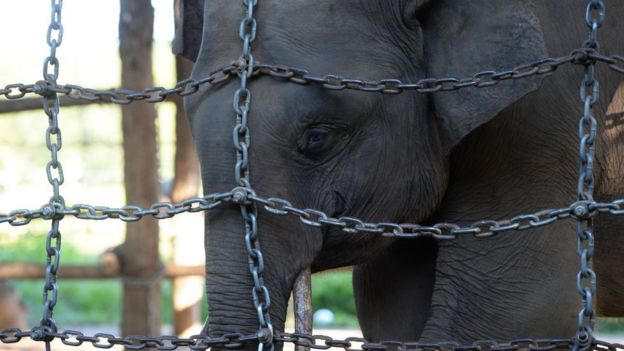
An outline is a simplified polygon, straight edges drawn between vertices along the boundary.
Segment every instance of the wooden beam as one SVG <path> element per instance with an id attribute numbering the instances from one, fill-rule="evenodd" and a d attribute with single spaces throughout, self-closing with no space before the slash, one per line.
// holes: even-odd
<path id="1" fill-rule="evenodd" d="M 0 101 L 0 113 L 11 113 L 34 110 L 42 110 L 42 98 L 38 97 L 30 97 L 14 100 L 4 100 Z M 67 96 L 60 96 L 60 104 L 62 107 L 83 106 L 94 104 L 103 104 L 109 102 L 97 101 L 93 101 L 78 99 Z"/>
<path id="2" fill-rule="evenodd" d="M 92 279 L 96 280 L 105 279 L 116 279 L 121 277 L 119 269 L 112 269 L 104 265 L 70 265 L 64 264 L 59 268 L 58 275 L 59 280 L 74 280 L 78 279 L 83 280 Z M 30 263 L 5 263 L 0 265 L 0 281 L 9 279 L 20 280 L 37 280 L 45 278 L 45 265 Z M 184 266 L 173 264 L 167 264 L 165 267 L 165 278 L 172 279 L 179 277 L 199 276 L 203 277 L 205 273 L 205 265 L 189 266 Z"/>

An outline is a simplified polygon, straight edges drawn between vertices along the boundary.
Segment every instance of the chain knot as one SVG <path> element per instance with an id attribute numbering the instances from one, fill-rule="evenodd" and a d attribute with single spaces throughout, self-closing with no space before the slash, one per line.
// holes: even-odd
<path id="1" fill-rule="evenodd" d="M 592 205 L 594 205 L 594 201 L 588 201 L 580 201 L 573 203 L 570 207 L 570 213 L 573 217 L 578 219 L 583 220 L 591 218 L 595 214 L 595 210 L 592 210 Z"/>
<path id="2" fill-rule="evenodd" d="M 570 55 L 572 58 L 572 63 L 577 65 L 581 65 L 585 66 L 592 65 L 596 63 L 596 55 L 598 55 L 598 51 L 594 48 L 588 47 L 578 48 L 572 51 Z"/>
<path id="3" fill-rule="evenodd" d="M 49 342 L 53 341 L 55 337 L 53 334 L 57 332 L 56 325 L 51 321 L 49 321 L 50 326 L 37 326 L 33 328 L 30 333 L 31 339 L 37 341 Z"/>
<path id="4" fill-rule="evenodd" d="M 53 82 L 46 80 L 38 80 L 33 86 L 33 92 L 43 97 L 48 98 L 53 97 L 56 92 L 53 88 L 53 87 L 57 85 Z"/>
<path id="5" fill-rule="evenodd" d="M 252 203 L 249 198 L 249 195 L 255 195 L 255 192 L 251 189 L 247 187 L 241 187 L 243 186 L 239 187 L 235 187 L 232 191 L 232 202 L 233 202 L 240 205 L 249 205 Z"/>
<path id="6" fill-rule="evenodd" d="M 265 344 L 269 343 L 273 341 L 274 335 L 271 329 L 267 328 L 262 328 L 258 330 L 257 335 L 258 341 L 263 344 Z"/>
<path id="7" fill-rule="evenodd" d="M 62 211 L 65 207 L 63 205 L 59 203 L 53 202 L 54 203 L 44 205 L 41 209 L 41 214 L 42 218 L 46 219 L 46 220 L 61 219 L 65 216 L 64 215 Z"/>

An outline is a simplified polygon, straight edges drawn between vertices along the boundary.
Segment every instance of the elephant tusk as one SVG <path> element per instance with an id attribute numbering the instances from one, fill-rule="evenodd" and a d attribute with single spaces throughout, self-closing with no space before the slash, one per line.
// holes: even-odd
<path id="1" fill-rule="evenodd" d="M 313 319 L 312 318 L 311 279 L 311 271 L 309 267 L 300 272 L 295 281 L 293 290 L 294 300 L 295 328 L 296 333 L 312 334 Z M 309 348 L 304 346 L 297 346 L 295 351 L 309 351 Z"/>

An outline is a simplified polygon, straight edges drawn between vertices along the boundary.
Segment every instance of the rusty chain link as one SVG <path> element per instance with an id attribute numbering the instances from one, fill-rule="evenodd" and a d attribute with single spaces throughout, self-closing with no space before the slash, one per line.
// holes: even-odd
<path id="1" fill-rule="evenodd" d="M 350 337 L 343 339 L 337 339 L 322 335 L 311 335 L 296 333 L 284 333 L 276 332 L 274 339 L 277 345 L 291 344 L 317 350 L 340 349 L 347 351 L 401 351 L 405 350 L 426 351 L 543 351 L 572 350 L 574 343 L 574 339 L 567 338 L 539 339 L 517 339 L 504 343 L 488 340 L 481 340 L 465 345 L 453 342 L 443 342 L 429 343 L 402 341 L 391 341 L 369 342 L 365 338 L 355 337 Z M 174 336 L 160 336 L 156 337 L 138 336 L 117 337 L 111 334 L 99 333 L 90 336 L 78 331 L 67 330 L 60 332 L 47 332 L 45 337 L 58 340 L 63 344 L 69 346 L 81 346 L 88 343 L 95 348 L 108 349 L 118 345 L 130 350 L 140 350 L 149 348 L 166 351 L 174 350 L 180 347 L 187 347 L 192 350 L 206 350 L 216 347 L 231 349 L 238 349 L 245 345 L 258 343 L 259 339 L 257 334 L 245 335 L 238 333 L 227 334 L 216 338 L 203 335 L 194 335 L 187 338 L 182 338 Z M 11 344 L 29 338 L 33 339 L 33 331 L 27 330 L 23 331 L 17 328 L 0 329 L 0 343 Z M 624 351 L 624 345 L 595 340 L 590 345 L 590 350 L 603 351 Z"/>

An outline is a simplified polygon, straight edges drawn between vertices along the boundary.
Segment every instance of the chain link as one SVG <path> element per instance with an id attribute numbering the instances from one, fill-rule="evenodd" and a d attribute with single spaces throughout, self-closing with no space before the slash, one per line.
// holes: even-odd
<path id="1" fill-rule="evenodd" d="M 42 304 L 43 304 L 42 315 L 39 325 L 34 334 L 36 339 L 44 341 L 46 346 L 46 350 L 50 351 L 50 343 L 51 339 L 45 332 L 56 332 L 57 328 L 53 316 L 54 308 L 58 300 L 57 273 L 60 264 L 61 244 L 61 234 L 59 227 L 62 216 L 51 216 L 51 228 L 46 237 L 46 265 Z M 62 147 L 62 135 L 58 123 L 60 107 L 60 99 L 56 92 L 51 91 L 41 92 L 43 97 L 43 109 L 48 118 L 48 127 L 45 133 L 46 146 L 50 152 L 51 156 L 50 160 L 46 165 L 46 172 L 48 181 L 52 187 L 52 195 L 49 201 L 49 207 L 55 210 L 63 210 L 66 204 L 60 193 L 60 187 L 64 182 L 63 166 L 58 159 L 58 153 Z M 49 56 L 44 59 L 43 66 L 43 80 L 38 86 L 56 86 L 59 73 L 59 61 L 56 55 L 57 48 L 61 45 L 64 31 L 61 22 L 62 0 L 51 0 L 51 17 L 46 36 L 46 41 L 50 49 Z"/>
<path id="2" fill-rule="evenodd" d="M 618 55 L 604 56 L 594 48 L 586 47 L 574 50 L 570 55 L 554 58 L 547 58 L 503 71 L 488 70 L 476 73 L 470 77 L 460 78 L 449 77 L 420 79 L 414 82 L 404 82 L 398 79 L 364 80 L 348 78 L 332 74 L 321 76 L 314 76 L 304 69 L 280 65 L 253 63 L 253 56 L 248 57 L 252 65 L 246 64 L 243 58 L 214 70 L 204 78 L 198 80 L 190 78 L 178 82 L 173 88 L 155 87 L 146 88 L 142 91 L 133 91 L 125 89 L 99 90 L 72 84 L 58 84 L 50 85 L 43 81 L 32 84 L 13 83 L 0 88 L 0 96 L 10 100 L 20 99 L 31 93 L 43 95 L 53 92 L 81 100 L 106 102 L 124 105 L 139 101 L 154 103 L 163 102 L 172 95 L 186 96 L 196 93 L 202 85 L 217 86 L 246 71 L 248 78 L 266 76 L 304 85 L 317 85 L 328 90 L 351 90 L 389 94 L 397 94 L 409 91 L 420 93 L 431 93 L 458 90 L 471 87 L 484 88 L 496 85 L 506 80 L 514 80 L 552 73 L 560 66 L 566 64 L 585 65 L 589 60 L 605 64 L 615 72 L 624 74 L 624 56 Z M 238 101 L 244 103 L 244 94 Z"/>
<path id="3" fill-rule="evenodd" d="M 216 86 L 228 80 L 236 74 L 240 68 L 237 62 L 221 67 L 210 73 L 205 77 L 198 80 L 190 78 L 178 82 L 173 88 L 155 87 L 149 87 L 140 92 L 123 89 L 102 90 L 87 88 L 78 85 L 70 84 L 50 84 L 46 81 L 41 81 L 34 84 L 23 84 L 19 83 L 6 85 L 4 89 L 0 88 L 0 95 L 10 100 L 20 99 L 29 94 L 33 93 L 42 95 L 46 95 L 54 93 L 58 94 L 62 94 L 71 98 L 89 101 L 107 102 L 116 104 L 125 105 L 138 101 L 144 101 L 150 103 L 156 103 L 164 101 L 172 95 L 185 96 L 193 94 L 198 91 L 201 86 L 206 85 Z"/>
<path id="4" fill-rule="evenodd" d="M 596 275 L 592 268 L 592 259 L 594 247 L 593 217 L 589 215 L 590 210 L 579 207 L 577 214 L 577 250 L 580 260 L 580 267 L 576 281 L 576 288 L 581 297 L 582 303 L 578 316 L 578 327 L 574 346 L 574 350 L 586 350 L 590 348 L 593 337 L 593 331 L 595 323 L 595 314 L 592 302 L 596 292 Z M 585 75 L 580 84 L 580 99 L 583 104 L 583 113 L 579 122 L 579 154 L 580 158 L 579 175 L 577 186 L 577 201 L 593 201 L 594 181 L 593 170 L 595 142 L 597 131 L 597 122 L 593 114 L 593 107 L 599 96 L 599 83 L 595 75 L 595 61 L 590 60 L 585 63 Z M 602 0 L 590 0 L 586 9 L 585 21 L 590 30 L 588 37 L 584 43 L 584 47 L 597 50 L 599 46 L 597 35 L 605 16 L 605 7 Z"/>
<path id="5" fill-rule="evenodd" d="M 37 209 L 18 209 L 4 215 L 0 214 L 0 224 L 6 223 L 12 226 L 21 226 L 29 224 L 32 220 L 41 219 L 50 220 L 57 217 L 71 216 L 84 220 L 96 220 L 117 219 L 127 222 L 134 222 L 146 217 L 162 220 L 187 212 L 191 213 L 211 210 L 226 203 L 254 203 L 263 207 L 269 214 L 279 216 L 293 215 L 297 217 L 303 224 L 314 227 L 331 226 L 340 228 L 344 232 L 402 238 L 432 237 L 438 240 L 453 240 L 463 236 L 472 236 L 478 238 L 486 238 L 508 232 L 539 228 L 557 221 L 573 218 L 591 218 L 601 214 L 624 215 L 624 199 L 619 199 L 609 202 L 583 201 L 572 203 L 569 207 L 541 210 L 533 213 L 523 214 L 508 219 L 498 220 L 480 220 L 467 225 L 463 224 L 443 222 L 427 226 L 410 223 L 394 223 L 386 222 L 372 223 L 352 217 L 330 217 L 321 210 L 294 207 L 288 200 L 272 197 L 268 198 L 256 195 L 250 188 L 238 187 L 229 192 L 209 194 L 203 197 L 192 197 L 179 202 L 157 202 L 147 208 L 131 205 L 116 207 L 96 206 L 85 204 L 77 204 L 60 209 L 47 204 Z"/>
<path id="6" fill-rule="evenodd" d="M 279 198 L 266 198 L 251 194 L 248 199 L 261 205 L 269 213 L 280 216 L 291 215 L 298 217 L 303 224 L 314 227 L 331 226 L 340 228 L 343 232 L 385 236 L 399 238 L 409 238 L 432 237 L 439 240 L 454 240 L 461 236 L 472 236 L 478 238 L 488 238 L 506 232 L 533 229 L 548 225 L 554 222 L 568 218 L 593 217 L 600 213 L 608 213 L 614 215 L 624 214 L 624 198 L 605 203 L 590 201 L 584 201 L 576 202 L 567 207 L 543 210 L 533 213 L 520 215 L 509 219 L 499 220 L 480 220 L 468 225 L 463 225 L 455 223 L 438 223 L 431 226 L 425 226 L 409 223 L 391 223 L 387 222 L 371 223 L 352 217 L 333 218 L 318 210 L 296 208 L 289 201 Z"/>
<path id="7" fill-rule="evenodd" d="M 234 201 L 240 205 L 240 211 L 244 226 L 244 241 L 248 256 L 248 267 L 253 280 L 252 297 L 253 305 L 258 317 L 258 351 L 274 351 L 273 341 L 274 333 L 269 311 L 271 303 L 269 291 L 265 285 L 262 275 L 264 268 L 264 259 L 258 238 L 258 228 L 257 223 L 258 211 L 255 203 L 247 200 L 247 194 L 253 193 L 250 182 L 249 163 L 250 132 L 248 122 L 251 105 L 251 93 L 248 87 L 248 83 L 254 71 L 254 58 L 251 52 L 251 46 L 256 38 L 257 30 L 257 22 L 253 14 L 259 0 L 241 0 L 245 10 L 245 15 L 241 21 L 239 28 L 239 35 L 242 42 L 242 52 L 238 62 L 241 69 L 237 72 L 240 83 L 239 88 L 235 91 L 233 101 L 233 108 L 236 115 L 236 124 L 232 131 L 233 145 L 236 151 L 236 163 L 234 169 L 235 183 L 239 186 L 232 191 Z"/>
<path id="8" fill-rule="evenodd" d="M 592 112 L 599 95 L 599 83 L 595 76 L 595 65 L 601 62 L 617 73 L 624 73 L 624 56 L 599 54 L 598 30 L 604 21 L 605 7 L 603 0 L 589 0 L 584 19 L 591 31 L 582 47 L 565 56 L 544 59 L 503 71 L 481 71 L 467 78 L 427 78 L 408 83 L 397 79 L 359 80 L 335 75 L 313 76 L 306 70 L 286 66 L 255 63 L 251 48 L 257 34 L 257 21 L 253 15 L 259 0 L 242 0 L 246 13 L 239 26 L 239 35 L 242 41 L 242 54 L 236 62 L 220 67 L 201 80 L 187 79 L 179 82 L 173 88 L 151 87 L 139 92 L 122 89 L 96 90 L 70 84 L 58 85 L 59 65 L 56 50 L 62 44 L 64 30 L 61 21 L 62 0 L 51 0 L 51 18 L 45 38 L 51 51 L 43 64 L 43 80 L 32 84 L 11 83 L 0 89 L 0 95 L 12 101 L 33 93 L 43 96 L 43 108 L 49 120 L 45 141 L 52 158 L 46 165 L 46 175 L 52 187 L 52 196 L 48 204 L 36 210 L 19 209 L 0 216 L 0 222 L 16 226 L 25 225 L 38 218 L 51 220 L 51 228 L 46 237 L 46 268 L 43 292 L 43 314 L 40 325 L 29 331 L 12 328 L 0 330 L 0 343 L 14 343 L 25 337 L 45 341 L 48 350 L 53 339 L 60 339 L 63 344 L 75 346 L 90 342 L 95 348 L 109 348 L 119 344 L 129 349 L 155 348 L 161 350 L 172 350 L 183 345 L 201 351 L 212 347 L 239 348 L 249 342 L 257 343 L 259 351 L 274 349 L 274 343 L 289 343 L 313 349 L 378 350 L 418 349 L 435 350 L 572 350 L 624 349 L 621 344 L 610 344 L 593 339 L 594 318 L 593 300 L 597 280 L 591 262 L 594 248 L 593 217 L 600 213 L 624 215 L 624 199 L 603 203 L 593 201 L 594 184 L 593 165 L 597 122 Z M 583 114 L 579 122 L 579 143 L 580 169 L 577 187 L 577 201 L 568 207 L 525 214 L 504 220 L 481 220 L 468 225 L 441 223 L 430 226 L 405 223 L 371 223 L 352 217 L 333 218 L 318 210 L 297 208 L 285 199 L 265 198 L 257 196 L 250 184 L 249 163 L 250 132 L 248 122 L 252 96 L 247 83 L 254 77 L 267 76 L 299 84 L 316 85 L 328 90 L 353 90 L 397 95 L 404 92 L 431 93 L 457 90 L 470 87 L 486 88 L 504 81 L 549 74 L 564 64 L 584 65 L 585 75 L 580 86 L 580 98 L 583 104 Z M 467 345 L 452 343 L 436 343 L 428 344 L 391 341 L 369 343 L 361 338 L 334 339 L 326 336 L 281 333 L 273 330 L 269 312 L 271 299 L 262 277 L 265 265 L 258 237 L 258 204 L 272 215 L 295 215 L 303 224 L 314 227 L 334 226 L 348 233 L 372 234 L 400 238 L 432 237 L 441 240 L 456 239 L 461 236 L 490 237 L 501 233 L 541 227 L 563 219 L 573 218 L 577 220 L 577 249 L 581 262 L 577 280 L 577 289 L 582 298 L 582 306 L 578 316 L 578 330 L 574 339 L 515 340 L 505 344 L 486 340 Z M 228 202 L 239 204 L 243 222 L 249 269 L 253 281 L 252 298 L 259 322 L 259 331 L 254 335 L 227 334 L 217 338 L 196 335 L 186 339 L 169 336 L 156 337 L 130 336 L 123 338 L 101 333 L 89 337 L 75 331 L 58 332 L 52 316 L 57 300 L 56 274 L 60 263 L 61 239 L 59 225 L 64 216 L 95 220 L 114 219 L 131 222 L 150 216 L 156 219 L 166 219 L 185 212 L 207 211 Z M 158 202 L 147 208 L 129 205 L 117 208 L 79 204 L 67 208 L 59 190 L 64 181 L 64 172 L 57 155 L 62 147 L 62 135 L 58 123 L 60 105 L 59 94 L 83 100 L 128 104 L 137 101 L 153 103 L 164 101 L 171 95 L 185 96 L 196 93 L 202 85 L 218 85 L 237 75 L 241 84 L 234 94 L 233 105 L 237 120 L 232 135 L 236 154 L 235 177 L 236 188 L 229 192 L 191 198 L 178 203 Z"/>
<path id="9" fill-rule="evenodd" d="M 542 351 L 573 350 L 574 339 L 518 339 L 503 343 L 490 340 L 481 340 L 468 344 L 463 345 L 453 342 L 424 343 L 418 342 L 392 341 L 369 342 L 359 337 L 349 337 L 345 339 L 337 339 L 323 335 L 312 335 L 297 333 L 276 333 L 274 339 L 276 344 L 291 344 L 317 350 L 340 349 L 347 351 L 394 351 L 407 350 L 430 351 Z M 78 331 L 67 330 L 60 332 L 46 332 L 46 338 L 55 339 L 68 346 L 81 346 L 85 344 L 91 344 L 94 348 L 107 349 L 117 346 L 123 346 L 130 350 L 140 350 L 149 348 L 166 351 L 174 350 L 180 347 L 187 347 L 192 350 L 207 350 L 215 347 L 229 349 L 239 349 L 246 345 L 258 343 L 260 339 L 257 334 L 245 335 L 238 333 L 226 334 L 220 337 L 212 338 L 205 335 L 194 335 L 187 338 L 181 338 L 174 336 L 161 336 L 157 337 L 137 336 L 117 337 L 111 334 L 99 333 L 92 335 L 85 335 Z M 33 334 L 37 331 L 23 331 L 17 328 L 0 329 L 0 343 L 9 344 L 15 343 L 27 338 L 36 339 Z M 624 345 L 595 340 L 590 345 L 591 350 L 624 351 Z"/>
<path id="10" fill-rule="evenodd" d="M 211 210 L 219 206 L 223 203 L 232 202 L 232 192 L 216 193 L 207 195 L 203 197 L 192 197 L 179 202 L 172 203 L 168 202 L 158 202 L 153 204 L 148 208 L 143 208 L 139 206 L 129 205 L 118 207 L 95 206 L 86 204 L 76 204 L 70 207 L 58 208 L 46 205 L 38 209 L 31 210 L 27 209 L 20 209 L 12 211 L 7 215 L 0 215 L 0 224 L 7 223 L 13 226 L 21 226 L 29 224 L 33 219 L 51 219 L 59 217 L 72 216 L 78 219 L 93 220 L 118 219 L 127 222 L 135 222 L 140 220 L 144 217 L 151 217 L 155 219 L 167 219 L 186 212 L 192 213 Z"/>

